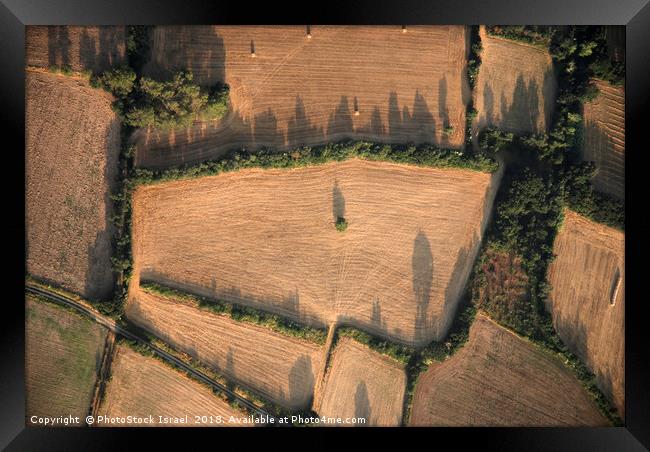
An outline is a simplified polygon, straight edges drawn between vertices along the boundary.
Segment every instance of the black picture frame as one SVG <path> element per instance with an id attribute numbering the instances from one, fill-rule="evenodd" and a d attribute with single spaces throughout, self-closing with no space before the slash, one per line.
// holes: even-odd
<path id="1" fill-rule="evenodd" d="M 518 0 L 448 0 L 431 2 L 399 1 L 362 1 L 303 3 L 301 8 L 269 2 L 257 6 L 248 2 L 145 0 L 0 0 L 0 123 L 10 144 L 6 144 L 2 182 L 6 185 L 3 197 L 11 232 L 4 245 L 12 251 L 5 270 L 5 297 L 3 309 L 0 350 L 2 369 L 0 380 L 0 446 L 9 450 L 110 450 L 122 448 L 137 436 L 147 435 L 147 441 L 169 441 L 170 430 L 131 429 L 50 429 L 25 427 L 24 380 L 24 304 L 25 249 L 24 198 L 21 189 L 24 185 L 24 139 L 25 115 L 24 45 L 25 25 L 168 24 L 296 24 L 300 23 L 343 24 L 591 24 L 626 25 L 626 147 L 631 151 L 626 153 L 626 285 L 629 302 L 626 306 L 626 419 L 624 428 L 510 428 L 496 429 L 474 428 L 438 429 L 373 429 L 373 438 L 381 440 L 388 434 L 415 435 L 440 447 L 453 441 L 457 448 L 471 442 L 486 450 L 646 450 L 650 445 L 650 380 L 648 374 L 648 354 L 644 346 L 645 321 L 642 288 L 644 267 L 640 261 L 648 249 L 645 233 L 650 229 L 644 210 L 643 156 L 646 146 L 644 122 L 647 116 L 650 87 L 650 7 L 649 0 Z M 286 435 L 289 429 L 254 429 L 243 434 L 230 428 L 226 434 L 219 430 L 219 441 L 249 438 L 260 435 Z M 186 446 L 211 437 L 215 430 L 177 429 L 173 434 L 181 436 Z M 314 436 L 324 435 L 323 429 L 291 429 L 291 441 L 297 441 L 305 434 L 313 444 Z"/>

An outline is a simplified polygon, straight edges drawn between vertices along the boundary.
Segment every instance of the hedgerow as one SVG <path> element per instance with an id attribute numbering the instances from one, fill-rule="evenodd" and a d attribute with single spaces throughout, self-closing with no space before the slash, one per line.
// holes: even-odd
<path id="1" fill-rule="evenodd" d="M 177 299 L 190 301 L 197 304 L 200 308 L 205 309 L 217 314 L 226 315 L 236 321 L 250 323 L 265 327 L 276 332 L 323 345 L 327 336 L 327 330 L 303 325 L 283 317 L 260 310 L 238 304 L 208 298 L 181 291 L 156 283 L 145 281 L 140 283 L 141 289 L 147 292 L 163 296 L 172 300 Z"/>

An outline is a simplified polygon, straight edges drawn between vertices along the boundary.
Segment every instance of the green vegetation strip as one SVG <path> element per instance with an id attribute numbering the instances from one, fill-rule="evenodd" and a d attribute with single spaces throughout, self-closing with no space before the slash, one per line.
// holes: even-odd
<path id="1" fill-rule="evenodd" d="M 201 308 L 222 315 L 226 315 L 234 320 L 258 325 L 269 329 L 275 332 L 323 345 L 326 341 L 327 329 L 319 329 L 297 323 L 283 317 L 260 310 L 237 304 L 211 299 L 181 291 L 152 282 L 141 282 L 140 286 L 142 290 L 157 295 L 174 300 L 175 299 L 190 301 L 197 304 Z"/>
<path id="2" fill-rule="evenodd" d="M 507 152 L 517 157 L 506 168 L 495 202 L 495 213 L 486 235 L 486 245 L 478 263 L 472 291 L 473 303 L 482 309 L 496 321 L 558 356 L 571 369 L 606 417 L 615 425 L 622 425 L 615 409 L 596 385 L 594 375 L 565 345 L 554 330 L 551 317 L 545 308 L 550 291 L 548 268 L 554 258 L 553 245 L 562 222 L 564 209 L 570 208 L 596 221 L 624 230 L 624 212 L 623 203 L 596 192 L 591 181 L 594 170 L 593 162 L 580 162 L 580 135 L 583 103 L 592 100 L 598 92 L 590 83 L 593 73 L 593 63 L 597 61 L 605 43 L 600 38 L 602 27 L 563 27 L 562 33 L 554 33 L 550 45 L 559 87 L 553 124 L 550 131 L 522 136 L 496 129 L 486 129 L 481 133 L 480 144 L 483 152 L 490 154 Z M 490 281 L 500 280 L 493 273 L 498 266 L 498 262 L 491 262 L 486 250 L 514 255 L 520 259 L 521 269 L 509 269 L 512 274 L 523 271 L 528 279 L 524 292 L 513 299 L 503 296 L 504 290 L 484 292 L 491 295 L 481 297 L 482 291 Z"/>

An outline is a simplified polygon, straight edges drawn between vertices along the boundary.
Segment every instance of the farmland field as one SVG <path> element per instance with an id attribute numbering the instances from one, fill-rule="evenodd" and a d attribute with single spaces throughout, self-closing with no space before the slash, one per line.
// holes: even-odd
<path id="1" fill-rule="evenodd" d="M 35 277 L 57 284 L 70 291 L 92 299 L 105 297 L 111 294 L 113 279 L 111 267 L 110 189 L 116 176 L 120 137 L 120 127 L 116 116 L 111 109 L 112 98 L 103 91 L 91 88 L 86 80 L 29 70 L 26 74 L 26 236 L 27 272 Z"/>
<path id="2" fill-rule="evenodd" d="M 175 347 L 217 370 L 227 378 L 243 384 L 282 405 L 291 408 L 303 408 L 309 405 L 313 393 L 314 381 L 321 367 L 323 358 L 323 346 L 277 333 L 263 327 L 233 320 L 226 316 L 207 312 L 190 303 L 151 294 L 140 290 L 129 302 L 126 309 L 127 316 L 131 321 L 153 333 Z"/>
<path id="3" fill-rule="evenodd" d="M 481 34 L 483 49 L 482 58 L 477 85 L 475 106 L 479 112 L 474 124 L 474 133 L 478 133 L 482 128 L 492 126 L 518 133 L 545 131 L 550 125 L 551 115 L 554 108 L 557 88 L 551 57 L 548 51 L 514 41 L 496 37 L 488 36 L 482 25 Z"/>
<path id="4" fill-rule="evenodd" d="M 347 418 L 360 417 L 366 420 L 365 426 L 397 426 L 401 425 L 406 383 L 406 375 L 403 367 L 394 360 L 380 354 L 349 338 L 341 338 L 331 356 L 332 363 L 324 385 L 322 402 L 316 410 L 320 416 Z"/>
<path id="5" fill-rule="evenodd" d="M 625 401 L 625 273 L 624 233 L 593 222 L 571 211 L 566 211 L 564 223 L 555 242 L 554 251 L 557 257 L 550 266 L 549 277 L 552 288 L 547 307 L 552 314 L 555 328 L 568 347 L 582 359 L 595 374 L 599 386 L 617 408 L 620 415 L 624 417 Z"/>
<path id="6" fill-rule="evenodd" d="M 83 422 L 84 417 L 88 414 L 93 396 L 96 379 L 101 362 L 107 330 L 89 320 L 58 306 L 41 301 L 27 294 L 26 299 L 25 373 L 26 395 L 26 417 L 29 425 L 29 416 L 79 416 Z"/>
<path id="7" fill-rule="evenodd" d="M 469 341 L 454 355 L 442 363 L 433 363 L 425 373 L 421 375 L 416 385 L 410 423 L 417 426 L 603 426 L 608 424 L 607 419 L 602 416 L 593 400 L 570 370 L 555 356 L 498 325 L 484 315 L 479 314 L 470 330 Z"/>
<path id="8" fill-rule="evenodd" d="M 500 175 L 461 170 L 428 168 L 354 159 L 341 162 L 290 170 L 249 169 L 217 176 L 139 187 L 134 194 L 133 210 L 134 281 L 149 280 L 200 295 L 261 308 L 315 326 L 324 326 L 337 320 L 404 343 L 419 345 L 444 337 L 475 258 Z M 346 218 L 350 227 L 342 234 L 334 226 L 337 216 Z"/>
<path id="9" fill-rule="evenodd" d="M 468 26 L 410 26 L 405 34 L 399 26 L 311 26 L 312 39 L 307 39 L 305 26 L 161 26 L 154 29 L 151 60 L 144 72 L 157 78 L 173 70 L 189 68 L 202 85 L 212 85 L 222 80 L 230 85 L 232 110 L 221 122 L 205 122 L 173 132 L 139 131 L 133 137 L 138 146 L 137 164 L 144 167 L 159 168 L 216 158 L 225 151 L 242 146 L 250 149 L 264 147 L 283 148 L 337 141 L 347 137 L 386 142 L 429 142 L 448 147 L 460 147 L 464 141 L 465 107 L 470 97 L 466 73 L 466 58 L 468 50 Z"/>
<path id="10" fill-rule="evenodd" d="M 624 86 L 614 86 L 602 81 L 595 80 L 595 83 L 599 90 L 599 96 L 592 102 L 586 103 L 584 107 L 585 134 L 584 139 L 583 156 L 586 161 L 594 161 L 598 170 L 593 182 L 596 188 L 620 199 L 624 199 L 625 193 L 625 90 Z"/>
<path id="11" fill-rule="evenodd" d="M 125 63 L 125 52 L 126 26 L 34 26 L 26 26 L 25 36 L 26 50 L 26 65 L 45 68 L 53 66 L 67 66 L 76 71 L 90 70 L 95 71 L 100 71 Z"/>
<path id="12" fill-rule="evenodd" d="M 209 388 L 198 383 L 166 364 L 153 357 L 144 356 L 124 344 L 117 347 L 112 367 L 112 377 L 107 386 L 105 397 L 99 411 L 100 415 L 123 417 L 131 415 L 145 418 L 152 414 L 154 423 L 134 426 L 196 426 L 194 416 L 223 416 L 224 422 L 232 416 L 239 418 L 247 417 L 244 413 L 233 408 L 224 400 L 215 395 Z M 158 416 L 182 418 L 187 415 L 190 425 L 162 423 Z M 238 424 L 210 424 L 206 418 L 202 424 L 213 426 L 235 426 Z M 105 427 L 110 424 L 99 423 Z"/>

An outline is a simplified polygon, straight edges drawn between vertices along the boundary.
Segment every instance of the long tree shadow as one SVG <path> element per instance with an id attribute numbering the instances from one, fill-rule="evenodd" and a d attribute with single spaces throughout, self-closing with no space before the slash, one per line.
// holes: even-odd
<path id="1" fill-rule="evenodd" d="M 314 385 L 314 374 L 310 355 L 301 355 L 293 365 L 289 373 L 288 386 L 288 401 L 291 406 L 297 408 L 304 408 L 311 405 Z"/>
<path id="2" fill-rule="evenodd" d="M 71 40 L 70 40 L 67 26 L 48 26 L 48 64 L 51 66 L 62 66 L 71 64 L 69 55 L 71 44 Z"/>
<path id="3" fill-rule="evenodd" d="M 447 105 L 447 81 L 445 75 L 439 80 L 438 89 L 439 116 L 442 122 L 442 128 L 444 129 L 450 126 L 449 112 Z M 448 140 L 447 136 L 443 134 L 442 139 L 442 145 L 444 146 L 448 145 Z"/>
<path id="4" fill-rule="evenodd" d="M 370 422 L 371 409 L 370 406 L 367 389 L 366 385 L 364 381 L 360 381 L 357 385 L 355 393 L 355 412 L 354 417 L 361 418 L 365 419 L 365 424 L 360 423 L 357 425 L 364 426 L 369 426 Z"/>
<path id="5" fill-rule="evenodd" d="M 345 218 L 345 198 L 338 184 L 338 180 L 335 180 L 332 190 L 332 208 L 333 220 L 336 222 L 338 218 Z"/>
<path id="6" fill-rule="evenodd" d="M 415 238 L 413 246 L 412 263 L 412 283 L 415 296 L 416 306 L 415 331 L 415 340 L 420 341 L 425 337 L 428 324 L 427 317 L 427 312 L 430 300 L 430 295 L 433 279 L 433 258 L 430 243 L 425 233 L 420 231 Z"/>

